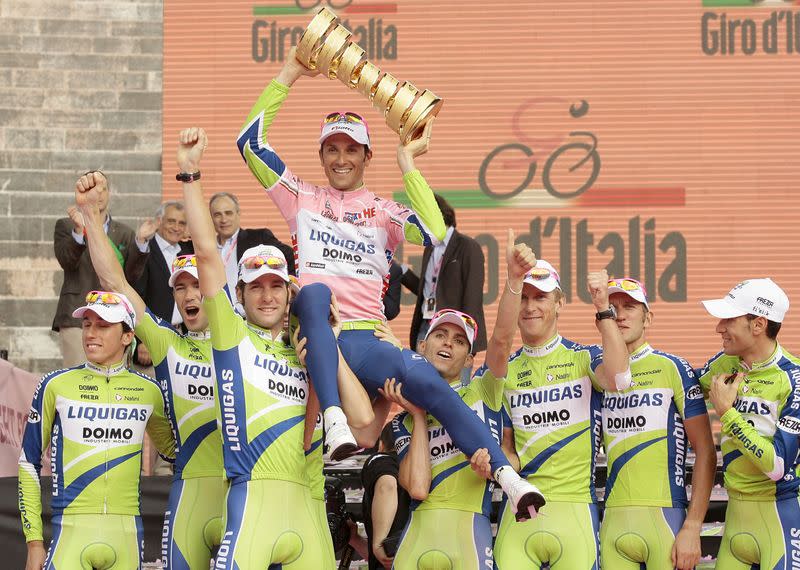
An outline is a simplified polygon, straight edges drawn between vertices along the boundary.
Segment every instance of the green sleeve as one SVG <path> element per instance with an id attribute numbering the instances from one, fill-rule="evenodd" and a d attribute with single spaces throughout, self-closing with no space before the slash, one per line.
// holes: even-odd
<path id="1" fill-rule="evenodd" d="M 37 389 L 25 427 L 18 469 L 18 502 L 24 534 L 27 542 L 39 540 L 43 540 L 41 489 L 40 475 L 42 454 L 50 442 L 52 426 L 55 418 L 55 396 L 49 379 L 44 378 Z"/>
<path id="2" fill-rule="evenodd" d="M 505 378 L 498 379 L 493 375 L 488 366 L 482 366 L 475 374 L 470 382 L 467 389 L 471 390 L 475 390 L 482 400 L 492 411 L 499 412 L 503 406 L 504 394 Z"/>
<path id="3" fill-rule="evenodd" d="M 135 332 L 145 345 L 150 353 L 152 361 L 154 366 L 162 362 L 166 357 L 173 340 L 178 336 L 178 333 L 161 319 L 147 310 L 143 316 L 137 323 L 135 328 Z"/>
<path id="4" fill-rule="evenodd" d="M 433 192 L 420 171 L 416 169 L 403 175 L 404 188 L 411 204 L 411 208 L 416 215 L 421 226 L 406 222 L 404 227 L 405 239 L 411 243 L 419 245 L 431 245 L 441 242 L 445 237 L 447 230 L 440 210 L 436 202 Z"/>
<path id="5" fill-rule="evenodd" d="M 208 316 L 211 335 L 212 347 L 216 350 L 228 350 L 238 345 L 246 334 L 246 326 L 244 320 L 235 312 L 225 291 L 220 289 L 213 297 L 204 299 L 203 304 Z"/>
<path id="6" fill-rule="evenodd" d="M 289 92 L 289 88 L 273 79 L 262 93 L 251 110 L 246 122 L 236 142 L 241 154 L 249 168 L 265 189 L 270 189 L 279 181 L 285 170 L 285 165 L 267 142 L 267 136 L 268 130 Z"/>

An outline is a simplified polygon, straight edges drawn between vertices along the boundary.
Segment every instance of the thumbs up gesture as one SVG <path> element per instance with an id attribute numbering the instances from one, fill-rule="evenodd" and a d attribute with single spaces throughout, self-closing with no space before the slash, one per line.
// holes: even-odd
<path id="1" fill-rule="evenodd" d="M 508 280 L 516 282 L 515 285 L 523 280 L 526 274 L 535 266 L 537 259 L 535 254 L 530 247 L 523 243 L 515 244 L 515 234 L 513 230 L 509 228 L 506 251 L 506 257 L 508 273 Z"/>

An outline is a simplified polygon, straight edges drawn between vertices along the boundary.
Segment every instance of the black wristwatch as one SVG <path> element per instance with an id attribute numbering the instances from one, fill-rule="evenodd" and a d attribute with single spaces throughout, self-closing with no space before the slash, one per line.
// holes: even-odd
<path id="1" fill-rule="evenodd" d="M 198 172 L 190 173 L 182 172 L 176 175 L 176 180 L 182 182 L 186 183 L 190 183 L 201 178 L 201 174 L 199 170 Z"/>
<path id="2" fill-rule="evenodd" d="M 615 309 L 613 305 L 609 305 L 608 309 L 596 313 L 595 317 L 597 321 L 605 319 L 615 319 L 617 315 Z"/>

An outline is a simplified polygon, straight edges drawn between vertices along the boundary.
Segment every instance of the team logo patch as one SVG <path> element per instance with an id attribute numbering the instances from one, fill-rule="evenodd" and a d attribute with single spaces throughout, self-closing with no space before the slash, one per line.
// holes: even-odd
<path id="1" fill-rule="evenodd" d="M 698 386 L 692 386 L 686 393 L 686 398 L 694 400 L 703 398 L 702 389 Z"/>
<path id="2" fill-rule="evenodd" d="M 30 410 L 27 421 L 34 424 L 40 422 L 41 418 L 41 417 L 37 410 L 36 410 L 32 407 Z"/>
<path id="3" fill-rule="evenodd" d="M 783 416 L 778 422 L 778 427 L 782 430 L 788 433 L 795 435 L 800 435 L 800 419 L 789 416 Z"/>

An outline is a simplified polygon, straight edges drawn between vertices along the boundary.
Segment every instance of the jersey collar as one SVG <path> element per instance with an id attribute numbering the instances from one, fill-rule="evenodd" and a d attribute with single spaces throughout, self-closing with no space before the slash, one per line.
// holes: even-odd
<path id="1" fill-rule="evenodd" d="M 744 370 L 755 371 L 763 370 L 777 365 L 783 356 L 782 347 L 776 342 L 776 347 L 772 354 L 765 361 L 755 362 L 749 368 L 744 361 L 740 360 L 739 364 Z"/>
<path id="2" fill-rule="evenodd" d="M 637 361 L 649 355 L 653 352 L 653 348 L 648 344 L 650 343 L 645 342 L 632 353 L 630 355 L 630 361 L 633 362 Z"/>
<path id="3" fill-rule="evenodd" d="M 534 347 L 527 345 L 523 345 L 524 352 L 527 356 L 536 357 L 542 357 L 551 354 L 561 343 L 562 339 L 561 335 L 557 334 L 555 337 L 543 345 Z"/>
<path id="4" fill-rule="evenodd" d="M 274 340 L 270 331 L 260 327 L 248 321 L 246 323 L 249 329 L 263 339 L 270 342 Z"/>
<path id="5" fill-rule="evenodd" d="M 108 377 L 119 374 L 127 370 L 123 361 L 119 363 L 108 367 L 98 365 L 94 363 L 86 361 L 85 366 L 86 368 L 100 375 Z"/>
<path id="6" fill-rule="evenodd" d="M 203 340 L 211 340 L 211 335 L 210 330 L 206 330 L 204 331 L 188 331 L 186 336 L 194 340 L 202 341 Z"/>

